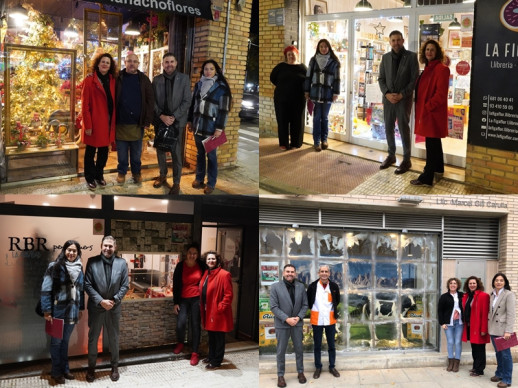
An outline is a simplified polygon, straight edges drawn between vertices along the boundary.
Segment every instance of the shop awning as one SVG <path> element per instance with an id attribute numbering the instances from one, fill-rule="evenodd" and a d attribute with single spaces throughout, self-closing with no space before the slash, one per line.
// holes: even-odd
<path id="1" fill-rule="evenodd" d="M 95 2 L 113 6 L 142 9 L 149 11 L 175 13 L 187 16 L 192 16 L 212 20 L 211 4 L 211 0 L 95 0 Z"/>

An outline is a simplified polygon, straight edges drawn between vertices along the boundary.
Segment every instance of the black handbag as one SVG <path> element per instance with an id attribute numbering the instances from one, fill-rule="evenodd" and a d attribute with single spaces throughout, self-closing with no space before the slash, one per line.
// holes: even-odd
<path id="1" fill-rule="evenodd" d="M 154 147 L 160 150 L 167 151 L 172 151 L 177 142 L 179 133 L 177 125 L 175 121 L 172 126 L 167 126 L 163 123 L 158 126 L 155 131 L 155 138 L 153 144 Z"/>

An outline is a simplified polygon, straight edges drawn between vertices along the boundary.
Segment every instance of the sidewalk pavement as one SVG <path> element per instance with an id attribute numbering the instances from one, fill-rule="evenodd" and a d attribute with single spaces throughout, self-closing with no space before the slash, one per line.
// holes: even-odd
<path id="1" fill-rule="evenodd" d="M 77 362 L 71 372 L 75 375 L 76 380 L 67 380 L 64 387 L 79 387 L 102 388 L 111 387 L 136 388 L 158 388 L 183 387 L 196 388 L 200 387 L 221 388 L 237 387 L 259 388 L 258 363 L 258 348 L 253 349 L 232 351 L 229 345 L 221 368 L 211 371 L 205 369 L 205 365 L 201 362 L 196 366 L 191 366 L 189 357 L 169 354 L 169 358 L 153 361 L 145 360 L 133 365 L 126 365 L 121 358 L 121 363 L 119 367 L 120 379 L 116 383 L 110 380 L 109 358 L 105 360 L 104 364 L 96 369 L 96 380 L 92 383 L 86 382 L 86 364 L 77 369 Z M 33 373 L 28 376 L 5 379 L 0 379 L 0 387 L 36 388 L 52 386 L 54 381 L 50 379 L 50 361 L 43 371 L 40 364 L 38 374 Z"/>
<path id="2" fill-rule="evenodd" d="M 259 146 L 260 154 L 260 175 L 259 180 L 260 194 L 298 194 L 302 195 L 319 194 L 355 194 L 360 195 L 407 194 L 414 195 L 441 194 L 445 195 L 496 194 L 493 191 L 464 182 L 465 170 L 459 167 L 445 166 L 444 178 L 432 187 L 410 185 L 410 180 L 417 179 L 424 166 L 424 159 L 412 158 L 412 170 L 400 175 L 393 174 L 402 157 L 397 155 L 398 161 L 395 165 L 380 171 L 379 166 L 386 156 L 386 152 L 376 150 L 335 140 L 329 139 L 329 149 L 318 153 L 313 150 L 311 134 L 305 134 L 304 143 L 301 148 L 287 151 L 280 150 L 277 138 L 260 138 Z"/>
<path id="3" fill-rule="evenodd" d="M 446 372 L 446 365 L 439 367 L 417 367 L 382 369 L 352 370 L 339 370 L 340 377 L 336 378 L 323 367 L 320 379 L 313 379 L 313 369 L 304 373 L 308 381 L 304 384 L 299 384 L 296 373 L 288 373 L 284 376 L 288 387 L 295 388 L 299 387 L 352 388 L 451 388 L 459 388 L 496 387 L 497 383 L 489 381 L 496 369 L 496 365 L 488 365 L 485 370 L 485 375 L 471 378 L 469 370 L 471 365 L 462 365 L 458 373 Z M 264 388 L 277 388 L 277 374 L 261 374 L 259 378 L 259 387 Z M 518 364 L 514 364 L 514 380 L 518 379 Z"/>

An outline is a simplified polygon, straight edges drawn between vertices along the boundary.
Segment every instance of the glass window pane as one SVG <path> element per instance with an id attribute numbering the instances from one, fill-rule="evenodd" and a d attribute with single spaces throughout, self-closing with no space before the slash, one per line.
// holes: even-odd
<path id="1" fill-rule="evenodd" d="M 347 247 L 348 257 L 351 258 L 372 259 L 372 241 L 375 237 L 374 235 L 369 233 L 363 232 L 358 233 L 356 232 L 346 234 L 347 242 Z"/>
<path id="2" fill-rule="evenodd" d="M 313 236 L 313 230 L 308 230 L 298 229 L 296 230 L 288 230 L 286 242 L 288 246 L 288 256 L 315 256 L 315 246 Z"/>
<path id="3" fill-rule="evenodd" d="M 375 345 L 377 349 L 393 349 L 399 347 L 399 343 L 397 331 L 397 323 L 385 323 L 381 324 L 375 325 L 375 334 L 376 336 Z"/>
<path id="4" fill-rule="evenodd" d="M 398 276 L 397 271 L 397 263 L 383 263 L 378 262 L 375 266 L 376 286 L 378 288 L 393 288 L 397 287 Z"/>
<path id="5" fill-rule="evenodd" d="M 402 284 L 402 288 L 418 288 L 417 285 L 417 265 L 412 263 L 410 264 L 401 264 L 401 272 Z"/>
<path id="6" fill-rule="evenodd" d="M 436 319 L 437 317 L 437 295 L 434 293 L 426 293 L 425 295 L 425 299 L 423 305 L 425 308 L 425 318 L 428 319 Z"/>
<path id="7" fill-rule="evenodd" d="M 317 234 L 319 253 L 319 257 L 340 257 L 344 255 L 344 236 L 342 231 L 322 231 Z"/>
<path id="8" fill-rule="evenodd" d="M 401 239 L 402 255 L 402 260 L 419 260 L 424 258 L 425 248 L 425 244 L 426 236 L 402 235 Z"/>
<path id="9" fill-rule="evenodd" d="M 423 318 L 423 304 L 422 299 L 423 299 L 421 294 L 402 294 L 401 297 L 401 318 Z"/>
<path id="10" fill-rule="evenodd" d="M 369 316 L 370 294 L 351 293 L 353 294 L 348 294 L 348 303 L 347 307 L 348 311 L 348 316 L 347 316 L 350 321 L 363 321 L 370 318 Z"/>
<path id="11" fill-rule="evenodd" d="M 284 232 L 283 229 L 277 228 L 273 228 L 263 227 L 260 231 L 260 255 L 266 255 L 283 256 L 283 249 L 282 251 L 284 241 L 283 236 Z"/>
<path id="12" fill-rule="evenodd" d="M 393 293 L 377 293 L 375 297 L 374 303 L 373 320 L 395 320 L 399 316 L 398 311 L 397 294 Z"/>
<path id="13" fill-rule="evenodd" d="M 372 267 L 371 263 L 366 262 L 362 261 L 349 261 L 348 266 L 348 283 L 349 287 L 354 289 L 359 288 L 364 288 L 371 287 L 372 283 Z"/>
<path id="14" fill-rule="evenodd" d="M 372 338 L 369 324 L 350 324 L 348 332 L 348 343 L 350 348 L 370 348 L 371 344 L 371 338 Z"/>
<path id="15" fill-rule="evenodd" d="M 397 234 L 381 234 L 377 236 L 376 251 L 376 258 L 396 258 L 397 254 L 398 242 Z"/>
<path id="16" fill-rule="evenodd" d="M 413 323 L 409 322 L 402 324 L 402 331 L 401 344 L 403 348 L 423 348 L 423 335 L 424 323 Z"/>

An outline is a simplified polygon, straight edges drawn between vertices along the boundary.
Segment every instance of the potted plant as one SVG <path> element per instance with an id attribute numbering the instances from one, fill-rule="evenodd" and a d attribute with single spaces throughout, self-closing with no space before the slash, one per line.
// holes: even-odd
<path id="1" fill-rule="evenodd" d="M 41 131 L 36 140 L 36 145 L 41 148 L 46 148 L 49 142 L 49 139 L 47 134 L 46 131 Z"/>

